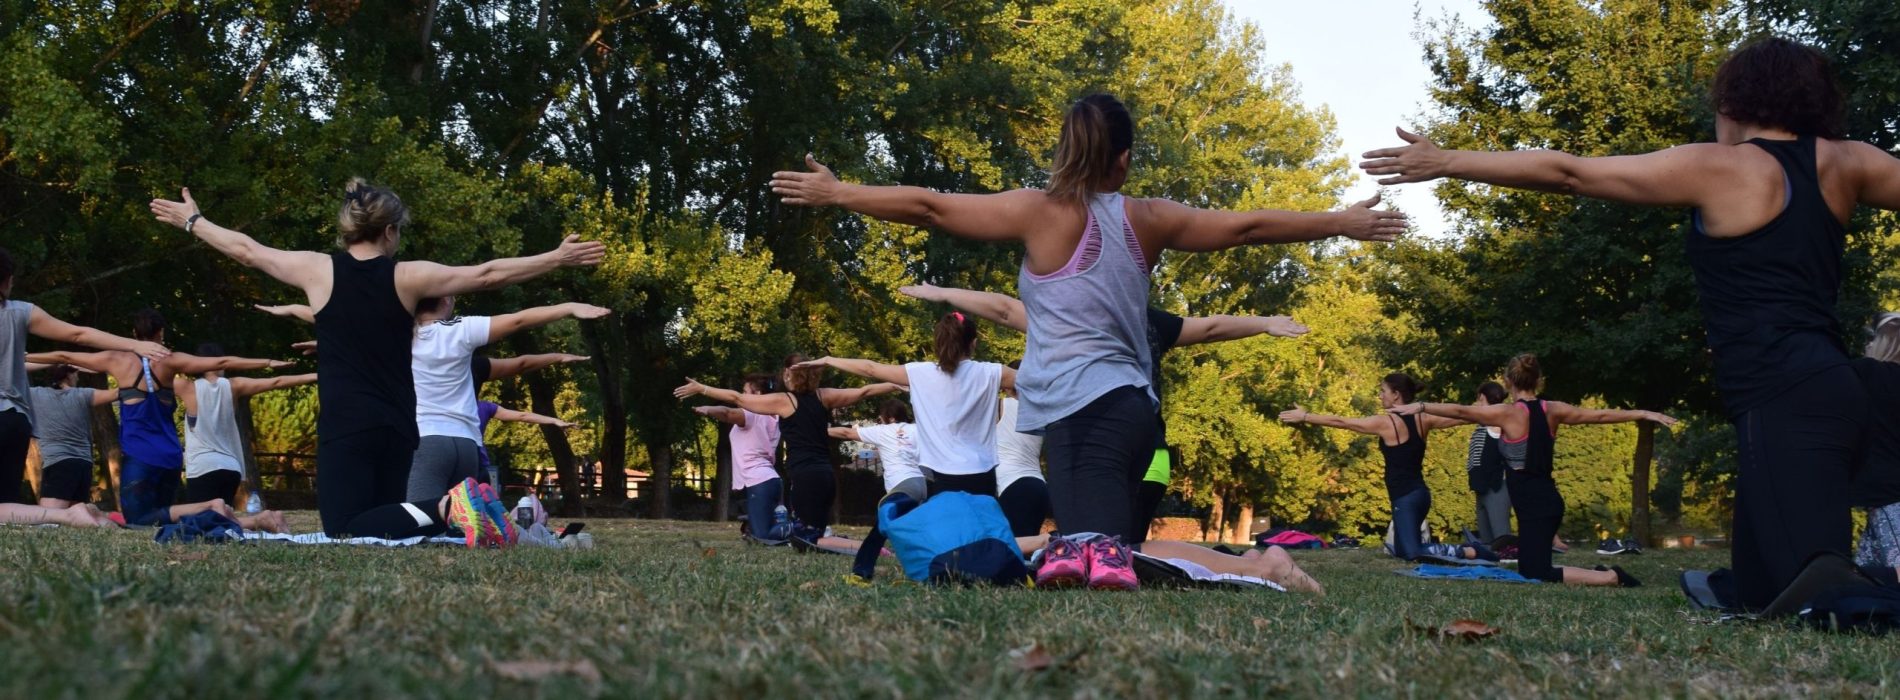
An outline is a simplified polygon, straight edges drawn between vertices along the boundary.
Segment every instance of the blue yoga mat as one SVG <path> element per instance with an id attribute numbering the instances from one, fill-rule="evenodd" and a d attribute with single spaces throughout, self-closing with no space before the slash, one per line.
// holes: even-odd
<path id="1" fill-rule="evenodd" d="M 1413 569 L 1396 571 L 1397 574 L 1416 578 L 1429 579 L 1470 580 L 1495 581 L 1510 583 L 1540 583 L 1536 580 L 1524 577 L 1514 571 L 1492 566 L 1454 566 L 1420 565 Z"/>

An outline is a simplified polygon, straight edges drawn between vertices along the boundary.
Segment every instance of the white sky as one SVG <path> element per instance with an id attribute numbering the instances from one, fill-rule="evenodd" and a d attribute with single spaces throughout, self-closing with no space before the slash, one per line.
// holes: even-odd
<path id="1" fill-rule="evenodd" d="M 1241 0 L 1223 0 L 1237 19 L 1253 22 L 1260 30 L 1264 45 L 1264 57 L 1270 64 L 1288 64 L 1307 105 L 1326 105 L 1334 115 L 1342 146 L 1355 165 L 1364 151 L 1397 144 L 1392 127 L 1416 124 L 1424 109 L 1430 77 L 1418 41 L 1413 37 L 1415 12 L 1431 18 L 1449 13 L 1460 15 L 1468 25 L 1488 24 L 1489 17 L 1476 0 Z M 1421 234 L 1438 236 L 1448 228 L 1429 184 L 1412 184 L 1391 189 L 1386 200 L 1409 213 Z M 1371 179 L 1359 174 L 1357 183 L 1348 191 L 1350 201 L 1370 196 L 1377 189 Z"/>

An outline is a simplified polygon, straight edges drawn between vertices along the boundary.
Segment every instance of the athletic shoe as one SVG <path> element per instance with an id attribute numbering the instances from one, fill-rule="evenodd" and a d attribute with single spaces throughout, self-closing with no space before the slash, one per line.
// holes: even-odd
<path id="1" fill-rule="evenodd" d="M 490 485 L 485 483 L 479 483 L 477 492 L 483 499 L 486 513 L 489 517 L 490 530 L 486 533 L 491 539 L 491 546 L 510 547 L 519 541 L 520 532 L 518 527 L 509 516 L 509 511 Z"/>
<path id="2" fill-rule="evenodd" d="M 476 548 L 485 542 L 484 532 L 493 529 L 474 479 L 470 478 L 457 485 L 448 492 L 447 524 L 460 529 L 465 539 L 465 545 L 469 548 Z"/>
<path id="3" fill-rule="evenodd" d="M 1138 588 L 1138 579 L 1132 567 L 1132 553 L 1121 541 L 1118 535 L 1088 543 L 1086 553 L 1089 569 L 1087 578 L 1089 588 L 1099 590 L 1134 590 Z"/>
<path id="4" fill-rule="evenodd" d="M 1619 566 L 1607 567 L 1599 565 L 1593 569 L 1600 572 L 1613 572 L 1616 576 L 1618 586 L 1626 588 L 1640 587 L 1642 585 L 1640 581 Z"/>
<path id="5" fill-rule="evenodd" d="M 1596 550 L 1596 554 L 1608 556 L 1629 553 L 1629 549 L 1625 544 L 1623 540 L 1613 539 L 1605 539 L 1599 545 Z"/>
<path id="6" fill-rule="evenodd" d="M 1035 582 L 1038 588 L 1056 588 L 1081 586 L 1088 582 L 1090 563 L 1086 545 L 1062 536 L 1052 534 L 1042 552 L 1042 563 L 1036 574 Z"/>
<path id="7" fill-rule="evenodd" d="M 1622 539 L 1622 543 L 1627 554 L 1642 554 L 1643 551 L 1638 541 L 1634 539 Z"/>

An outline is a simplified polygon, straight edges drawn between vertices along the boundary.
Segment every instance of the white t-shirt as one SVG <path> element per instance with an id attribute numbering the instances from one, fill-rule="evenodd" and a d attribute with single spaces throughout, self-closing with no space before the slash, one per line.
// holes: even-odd
<path id="1" fill-rule="evenodd" d="M 996 473 L 997 491 L 999 495 L 1013 483 L 1022 478 L 1044 479 L 1040 459 L 1043 436 L 1015 432 L 1019 402 L 1014 398 L 1004 398 L 997 430 L 997 453 L 999 460 Z"/>
<path id="2" fill-rule="evenodd" d="M 874 447 L 878 453 L 886 492 L 894 491 L 901 482 L 914 478 L 924 478 L 924 474 L 919 466 L 917 446 L 915 441 L 916 427 L 908 422 L 857 427 L 857 432 L 860 440 Z"/>
<path id="3" fill-rule="evenodd" d="M 953 374 L 945 374 L 934 362 L 916 362 L 905 365 L 910 384 L 909 395 L 916 421 L 919 460 L 922 467 L 936 473 L 955 475 L 978 474 L 993 469 L 997 463 L 997 397 L 1001 388 L 1002 364 L 964 360 Z"/>
<path id="4" fill-rule="evenodd" d="M 470 361 L 475 350 L 488 342 L 491 324 L 489 317 L 469 316 L 433 322 L 418 327 L 412 345 L 412 371 L 417 401 L 416 408 L 419 434 L 455 437 L 481 442 L 475 390 L 470 369 Z"/>

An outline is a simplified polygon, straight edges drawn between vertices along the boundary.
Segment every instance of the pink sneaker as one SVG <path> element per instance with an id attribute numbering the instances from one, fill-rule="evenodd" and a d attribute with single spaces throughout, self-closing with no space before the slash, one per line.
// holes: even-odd
<path id="1" fill-rule="evenodd" d="M 1134 590 L 1138 588 L 1138 579 L 1132 567 L 1132 554 L 1117 536 L 1088 543 L 1086 555 L 1089 564 L 1088 588 L 1100 590 Z"/>
<path id="2" fill-rule="evenodd" d="M 1058 535 L 1052 535 L 1044 548 L 1042 564 L 1037 572 L 1035 582 L 1038 587 L 1049 588 L 1078 587 L 1087 583 L 1089 576 L 1089 559 L 1085 545 Z"/>

